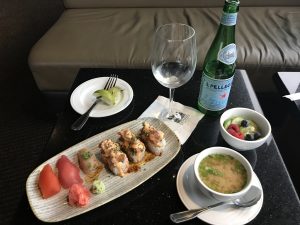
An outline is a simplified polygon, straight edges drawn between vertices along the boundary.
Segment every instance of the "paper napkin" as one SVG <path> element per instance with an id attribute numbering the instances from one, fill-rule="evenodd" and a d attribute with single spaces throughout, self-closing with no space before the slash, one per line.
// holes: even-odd
<path id="1" fill-rule="evenodd" d="M 177 136 L 181 144 L 184 144 L 191 134 L 197 125 L 199 121 L 203 118 L 204 114 L 193 108 L 182 104 L 177 102 L 173 102 L 173 112 L 179 112 L 183 118 L 179 121 L 175 119 L 170 120 L 166 119 L 162 121 L 177 135 Z M 163 110 L 166 110 L 169 104 L 169 99 L 162 96 L 158 96 L 156 100 L 141 114 L 139 118 L 148 117 L 152 117 L 159 118 L 160 115 Z"/>
<path id="2" fill-rule="evenodd" d="M 291 101 L 295 101 L 300 99 L 300 93 L 293 93 L 295 94 L 286 95 L 282 96 L 291 100 Z"/>

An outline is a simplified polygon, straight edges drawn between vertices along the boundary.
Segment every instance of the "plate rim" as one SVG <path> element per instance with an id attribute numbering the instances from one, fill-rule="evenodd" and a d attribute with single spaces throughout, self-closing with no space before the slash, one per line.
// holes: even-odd
<path id="1" fill-rule="evenodd" d="M 111 113 L 105 114 L 104 116 L 100 115 L 93 115 L 93 113 L 91 113 L 89 117 L 96 118 L 100 118 L 110 116 L 118 113 L 122 111 L 127 108 L 132 101 L 134 96 L 134 93 L 132 88 L 130 84 L 124 80 L 120 78 L 118 78 L 117 82 L 120 82 L 124 84 L 129 93 L 128 94 L 128 101 L 122 107 L 117 110 L 116 110 Z M 93 82 L 93 81 L 97 82 L 97 80 L 107 79 L 110 77 L 104 76 L 102 77 L 98 77 L 90 79 L 80 84 L 72 91 L 69 101 L 71 106 L 74 111 L 81 115 L 85 112 L 80 112 L 76 106 L 75 101 L 76 103 L 75 96 L 75 95 L 83 86 Z M 88 109 L 89 108 L 85 109 L 88 110 Z"/>
<path id="2" fill-rule="evenodd" d="M 196 157 L 199 153 L 196 153 L 185 160 L 180 167 L 177 174 L 176 181 L 176 187 L 178 195 L 180 199 L 183 204 L 187 209 L 191 209 L 186 201 L 183 200 L 182 193 L 178 190 L 183 188 L 179 188 L 179 185 L 180 179 L 183 181 L 183 178 L 180 178 L 179 173 L 180 174 L 185 174 L 182 172 L 185 168 L 185 172 L 184 170 L 185 173 Z M 262 193 L 261 199 L 259 201 L 260 205 L 253 217 L 249 217 L 245 223 L 239 223 L 239 225 L 243 225 L 248 223 L 251 221 L 258 215 L 262 208 L 264 199 L 264 195 L 263 188 L 259 179 L 253 170 L 253 173 L 256 178 L 258 182 L 259 189 L 261 189 Z M 206 220 L 200 217 L 202 215 L 199 215 L 198 218 L 199 219 L 204 222 L 213 225 L 219 225 L 216 223 L 211 223 L 211 221 Z"/>
<path id="3" fill-rule="evenodd" d="M 111 128 L 99 133 L 92 136 L 76 144 L 69 147 L 55 155 L 43 162 L 34 169 L 26 179 L 26 195 L 31 209 L 36 217 L 40 220 L 44 222 L 58 222 L 66 220 L 80 215 L 97 208 L 116 199 L 129 192 L 136 188 L 148 180 L 153 176 L 160 171 L 172 161 L 178 154 L 181 148 L 181 145 L 179 140 L 175 133 L 162 121 L 156 118 L 152 117 L 144 117 L 146 118 L 141 118 L 127 122 Z M 141 181 L 137 183 L 130 188 L 126 189 L 126 191 L 119 194 L 110 198 L 106 201 L 104 201 L 92 208 L 80 208 L 82 211 L 79 212 L 61 219 L 53 220 L 48 220 L 40 216 L 40 213 L 36 211 L 36 209 L 33 205 L 34 200 L 30 198 L 29 188 L 31 184 L 29 180 L 35 178 L 36 181 L 39 174 L 38 172 L 48 163 L 52 164 L 51 163 L 54 159 L 58 158 L 62 155 L 67 155 L 72 153 L 72 151 L 77 151 L 85 143 L 94 139 L 103 134 L 107 132 L 107 133 L 119 127 L 123 126 L 127 126 L 131 124 L 135 124 L 145 122 L 143 121 L 155 121 L 162 124 L 172 135 L 176 143 L 176 150 L 171 156 L 167 158 L 167 162 L 165 164 L 159 165 L 155 168 L 154 172 L 149 175 L 148 177 L 141 179 Z M 79 148 L 76 150 L 71 150 L 74 148 Z M 60 192 L 63 190 L 68 190 L 63 188 Z M 144 172 L 141 169 L 140 173 Z M 65 153 L 69 151 L 69 153 Z"/>

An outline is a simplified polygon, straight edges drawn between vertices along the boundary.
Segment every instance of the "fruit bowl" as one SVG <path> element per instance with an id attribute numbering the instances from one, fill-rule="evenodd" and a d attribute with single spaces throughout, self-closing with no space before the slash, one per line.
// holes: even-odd
<path id="1" fill-rule="evenodd" d="M 271 134 L 271 127 L 269 121 L 261 114 L 253 110 L 246 108 L 232 108 L 227 110 L 221 115 L 220 120 L 220 131 L 223 138 L 228 144 L 238 150 L 244 151 L 245 150 L 251 150 L 259 147 L 264 144 Z"/>

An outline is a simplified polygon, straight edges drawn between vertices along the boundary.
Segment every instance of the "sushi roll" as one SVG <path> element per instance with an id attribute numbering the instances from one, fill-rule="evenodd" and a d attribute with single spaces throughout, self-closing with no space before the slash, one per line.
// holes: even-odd
<path id="1" fill-rule="evenodd" d="M 102 141 L 99 145 L 101 158 L 105 164 L 107 164 L 110 170 L 116 175 L 123 177 L 127 172 L 129 168 L 129 162 L 127 157 L 125 153 L 120 150 L 120 146 L 118 143 L 114 142 L 110 139 L 109 139 Z"/>
<path id="2" fill-rule="evenodd" d="M 93 174 L 97 172 L 101 166 L 101 164 L 94 154 L 87 149 L 86 148 L 82 148 L 77 154 L 79 165 L 81 169 L 85 174 L 90 175 L 88 174 Z"/>
<path id="3" fill-rule="evenodd" d="M 121 149 L 126 153 L 128 157 L 132 162 L 137 163 L 142 161 L 144 157 L 146 148 L 143 142 L 136 137 L 129 129 L 124 129 L 119 132 L 120 137 L 120 141 Z"/>
<path id="4" fill-rule="evenodd" d="M 158 130 L 152 126 L 147 122 L 144 122 L 143 127 L 141 131 L 141 136 L 142 140 L 146 143 L 147 147 L 153 154 L 157 155 L 161 155 L 165 147 L 166 143 L 164 136 L 164 134 L 162 131 Z"/>

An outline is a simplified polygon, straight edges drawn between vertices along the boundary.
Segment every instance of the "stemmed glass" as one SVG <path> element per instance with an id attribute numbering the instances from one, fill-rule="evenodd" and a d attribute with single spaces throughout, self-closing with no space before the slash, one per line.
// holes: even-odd
<path id="1" fill-rule="evenodd" d="M 173 113 L 172 108 L 172 104 L 174 96 L 175 88 L 182 86 L 190 80 L 195 70 L 197 58 L 196 51 L 196 43 L 195 30 L 191 27 L 187 25 L 178 23 L 172 23 L 160 26 L 156 31 L 151 54 L 151 65 L 154 76 L 159 83 L 169 89 L 169 105 L 168 110 L 164 110 L 159 117 L 162 119 L 181 119 L 180 113 Z"/>

